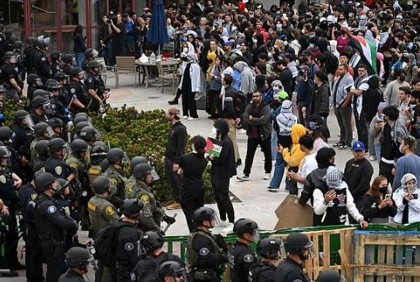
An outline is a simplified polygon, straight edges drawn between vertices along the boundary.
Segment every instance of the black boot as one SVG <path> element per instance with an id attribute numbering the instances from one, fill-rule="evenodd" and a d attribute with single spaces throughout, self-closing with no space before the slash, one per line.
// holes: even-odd
<path id="1" fill-rule="evenodd" d="M 178 104 L 178 100 L 176 99 L 172 100 L 167 102 L 169 103 L 167 104 L 172 105 L 177 105 Z"/>

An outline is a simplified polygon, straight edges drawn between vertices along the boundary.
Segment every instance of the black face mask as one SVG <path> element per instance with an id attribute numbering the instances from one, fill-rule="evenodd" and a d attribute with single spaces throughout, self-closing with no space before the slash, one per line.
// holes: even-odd
<path id="1" fill-rule="evenodd" d="M 386 193 L 387 191 L 387 187 L 383 187 L 378 190 L 382 193 Z"/>

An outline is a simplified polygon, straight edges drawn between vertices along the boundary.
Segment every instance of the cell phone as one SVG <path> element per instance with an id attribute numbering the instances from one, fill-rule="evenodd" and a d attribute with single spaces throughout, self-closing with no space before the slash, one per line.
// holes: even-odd
<path id="1" fill-rule="evenodd" d="M 413 194 L 413 199 L 418 199 L 418 194 Z"/>
<path id="2" fill-rule="evenodd" d="M 385 196 L 385 200 L 390 200 L 391 198 L 391 194 L 386 194 Z"/>

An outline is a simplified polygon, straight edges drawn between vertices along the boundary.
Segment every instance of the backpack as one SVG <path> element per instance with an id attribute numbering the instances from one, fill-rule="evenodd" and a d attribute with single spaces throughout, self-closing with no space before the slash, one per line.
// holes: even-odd
<path id="1" fill-rule="evenodd" d="M 247 105 L 247 95 L 239 91 L 236 91 L 235 89 L 234 104 L 234 110 L 236 115 L 239 116 L 243 114 Z"/>
<path id="2" fill-rule="evenodd" d="M 109 225 L 98 232 L 95 237 L 95 248 L 98 260 L 102 262 L 106 266 L 111 266 L 114 261 L 115 255 L 115 248 L 118 232 L 119 229 L 126 225 L 122 222 L 117 222 L 117 223 Z"/>
<path id="3" fill-rule="evenodd" d="M 326 56 L 325 69 L 326 67 L 327 74 L 335 74 L 339 64 L 337 57 L 332 54 L 331 52 L 327 51 L 326 51 L 322 53 Z M 313 75 L 315 75 L 314 73 Z"/>

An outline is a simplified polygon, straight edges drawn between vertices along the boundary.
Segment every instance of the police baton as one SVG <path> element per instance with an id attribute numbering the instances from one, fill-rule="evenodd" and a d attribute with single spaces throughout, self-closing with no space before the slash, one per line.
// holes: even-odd
<path id="1" fill-rule="evenodd" d="M 172 224 L 168 223 L 167 223 L 166 227 L 163 229 L 163 233 L 166 234 L 166 232 Z M 177 213 L 175 213 L 172 218 L 175 219 L 177 215 Z"/>

